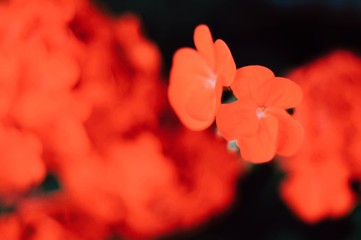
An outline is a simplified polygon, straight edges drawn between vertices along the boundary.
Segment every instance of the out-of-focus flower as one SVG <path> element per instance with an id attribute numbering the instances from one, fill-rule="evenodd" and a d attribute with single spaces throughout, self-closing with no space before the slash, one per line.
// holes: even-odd
<path id="1" fill-rule="evenodd" d="M 236 70 L 235 62 L 226 44 L 221 40 L 213 41 L 210 31 L 206 25 L 200 25 L 195 29 L 194 36 L 194 42 L 197 50 L 189 48 L 181 48 L 174 54 L 173 63 L 170 74 L 168 94 L 170 103 L 176 113 L 184 125 L 193 130 L 203 130 L 210 126 L 214 121 L 215 115 L 218 108 L 221 103 L 221 99 L 223 86 L 229 86 L 233 81 Z"/>
<path id="2" fill-rule="evenodd" d="M 294 117 L 304 126 L 305 134 L 305 139 L 296 155 L 287 159 L 283 159 L 282 163 L 287 175 L 285 180 L 281 187 L 281 193 L 284 199 L 293 211 L 304 220 L 311 223 L 327 218 L 337 218 L 343 216 L 352 210 L 356 199 L 350 187 L 350 181 L 360 179 L 361 153 L 360 149 L 361 136 L 360 113 L 361 109 L 360 104 L 361 98 L 360 94 L 361 86 L 361 59 L 351 53 L 344 51 L 337 51 L 292 72 L 289 77 L 299 83 L 304 93 L 304 101 L 295 109 Z"/>
<path id="3" fill-rule="evenodd" d="M 213 140 L 205 133 L 194 133 L 184 132 L 173 141 L 172 146 L 162 146 L 160 139 L 150 133 L 145 133 L 133 140 L 114 142 L 103 156 L 91 155 L 81 162 L 77 161 L 68 164 L 63 179 L 64 187 L 68 190 L 73 201 L 79 208 L 105 223 L 115 225 L 119 222 L 123 223 L 117 229 L 122 235 L 145 238 L 191 227 L 222 211 L 233 199 L 233 188 L 238 175 L 241 169 L 233 157 L 228 154 L 221 141 Z M 196 157 L 192 153 L 196 147 L 199 153 Z M 213 152 L 206 150 L 212 145 Z M 203 141 L 204 145 L 198 146 L 199 141 Z M 167 154 L 162 154 L 164 147 Z M 162 141 L 168 142 L 167 138 Z"/>
<path id="4" fill-rule="evenodd" d="M 197 134 L 185 132 L 169 135 L 161 127 L 159 116 L 166 111 L 166 91 L 160 79 L 160 54 L 156 46 L 143 35 L 139 18 L 130 14 L 114 19 L 103 14 L 86 0 L 11 0 L 0 2 L 0 165 L 0 209 L 4 204 L 10 207 L 6 214 L 0 212 L 0 238 L 12 240 L 72 239 L 108 239 L 117 235 L 141 239 L 147 239 L 197 225 L 225 209 L 232 201 L 235 181 L 242 170 L 232 155 L 227 154 L 224 144 L 206 133 Z M 221 40 L 215 43 L 215 60 L 233 61 L 228 49 Z M 57 192 L 43 191 L 51 174 L 58 182 Z M 212 41 L 209 33 L 199 33 L 195 42 L 203 48 L 202 40 Z M 231 70 L 220 64 L 216 69 L 221 79 L 229 75 Z M 172 125 L 172 132 L 179 128 Z M 199 31 L 208 30 L 202 26 Z M 195 148 L 198 154 L 192 155 Z"/>
<path id="5" fill-rule="evenodd" d="M 21 239 L 21 226 L 16 216 L 10 215 L 12 216 L 4 216 L 0 218 L 0 238 L 3 239 L 13 240 L 17 240 Z"/>
<path id="6" fill-rule="evenodd" d="M 105 239 L 108 234 L 108 230 L 106 229 L 104 224 L 100 224 L 101 222 L 96 219 L 92 219 L 85 213 L 76 208 L 65 194 L 61 193 L 58 193 L 54 195 L 37 198 L 27 198 L 18 203 L 16 207 L 16 214 L 12 214 L 10 213 L 0 216 L 0 235 L 1 239 L 14 240 L 58 240 L 67 239 L 71 240 L 90 239 Z"/>
<path id="7" fill-rule="evenodd" d="M 14 128 L 0 126 L 0 166 L 1 170 L 0 179 L 0 194 L 13 194 L 17 192 L 25 191 L 29 187 L 38 183 L 45 177 L 46 169 L 41 157 L 42 148 L 39 139 L 31 133 L 20 131 Z"/>
<path id="8" fill-rule="evenodd" d="M 276 153 L 285 156 L 291 155 L 297 150 L 303 139 L 303 133 L 302 126 L 289 115 L 285 109 L 296 107 L 301 102 L 302 96 L 302 92 L 298 85 L 288 79 L 274 76 L 273 72 L 267 68 L 260 66 L 246 66 L 237 70 L 235 79 L 231 86 L 234 93 L 238 100 L 228 104 L 222 104 L 220 107 L 216 117 L 217 126 L 222 135 L 229 141 L 236 140 L 240 150 L 242 158 L 253 163 L 261 163 L 269 161 L 274 157 Z"/>

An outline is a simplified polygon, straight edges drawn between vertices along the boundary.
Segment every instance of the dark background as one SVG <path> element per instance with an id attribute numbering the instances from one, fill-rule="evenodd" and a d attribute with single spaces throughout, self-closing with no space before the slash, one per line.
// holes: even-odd
<path id="1" fill-rule="evenodd" d="M 258 64 L 267 66 L 277 73 L 286 72 L 290 69 L 326 53 L 335 48 L 341 48 L 359 52 L 361 48 L 361 0 L 242 0 L 185 0 L 181 1 L 163 0 L 97 0 L 114 13 L 134 12 L 139 14 L 143 21 L 144 28 L 149 38 L 157 43 L 163 55 L 165 73 L 169 70 L 172 56 L 175 50 L 183 46 L 193 46 L 193 31 L 196 25 L 203 23 L 208 24 L 215 39 L 221 38 L 229 45 L 238 67 L 253 64 Z"/>
<path id="2" fill-rule="evenodd" d="M 193 30 L 197 24 L 206 23 L 210 28 L 215 39 L 220 38 L 226 42 L 230 48 L 238 67 L 253 64 L 265 65 L 273 70 L 277 75 L 284 75 L 295 67 L 302 65 L 335 49 L 346 49 L 357 53 L 361 53 L 361 1 L 353 0 L 250 0 L 246 1 L 236 0 L 185 0 L 181 1 L 163 0 L 98 0 L 101 6 L 114 14 L 121 14 L 127 12 L 135 12 L 142 18 L 145 32 L 159 47 L 164 59 L 163 72 L 166 80 L 170 69 L 172 56 L 175 50 L 184 46 L 193 47 Z M 278 186 L 284 174 L 278 170 L 276 163 L 272 163 L 254 166 L 250 172 L 240 181 L 237 192 L 238 199 L 232 208 L 226 213 L 196 229 L 188 232 L 172 235 L 166 239 L 187 239 L 226 240 L 230 239 L 275 240 L 333 239 L 342 240 L 361 240 L 361 209 L 358 205 L 350 215 L 338 220 L 326 220 L 315 225 L 309 225 L 302 222 L 289 211 L 278 195 Z"/>

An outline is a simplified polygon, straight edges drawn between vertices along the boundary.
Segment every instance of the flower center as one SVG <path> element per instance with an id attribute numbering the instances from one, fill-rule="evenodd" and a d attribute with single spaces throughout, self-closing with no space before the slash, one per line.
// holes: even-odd
<path id="1" fill-rule="evenodd" d="M 265 109 L 264 107 L 258 107 L 256 110 L 256 115 L 258 119 L 264 118 L 265 116 L 265 111 L 264 113 Z"/>
<path id="2" fill-rule="evenodd" d="M 204 85 L 207 89 L 208 88 L 214 89 L 216 85 L 216 82 L 217 76 L 213 71 L 209 71 L 207 78 L 204 78 Z"/>
<path id="3" fill-rule="evenodd" d="M 207 79 L 206 86 L 206 87 L 211 88 L 215 88 L 216 84 L 216 80 L 214 79 L 209 79 L 208 81 Z"/>

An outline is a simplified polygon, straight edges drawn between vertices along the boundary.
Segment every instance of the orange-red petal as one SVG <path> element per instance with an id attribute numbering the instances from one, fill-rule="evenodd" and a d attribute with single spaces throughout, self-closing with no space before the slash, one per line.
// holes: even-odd
<path id="1" fill-rule="evenodd" d="M 194 49 L 186 48 L 181 48 L 175 54 L 173 60 L 173 65 L 170 74 L 170 79 L 168 91 L 168 95 L 170 103 L 176 113 L 184 125 L 193 130 L 202 130 L 210 126 L 214 119 L 216 106 L 211 98 L 212 94 L 210 94 L 208 88 L 213 88 L 216 80 L 214 74 L 202 57 Z M 201 109 L 203 108 L 207 109 L 194 115 L 194 110 Z M 206 106 L 208 101 L 209 106 Z"/>
<path id="2" fill-rule="evenodd" d="M 241 155 L 244 160 L 254 163 L 264 163 L 270 161 L 275 156 L 276 150 L 276 145 L 278 129 L 278 122 L 277 118 L 271 115 L 267 115 L 267 116 L 259 121 L 259 126 L 257 130 L 256 134 L 250 137 L 244 137 L 237 139 L 238 147 L 239 145 Z"/>
<path id="3" fill-rule="evenodd" d="M 244 96 L 252 96 L 257 93 L 259 86 L 264 82 L 270 79 L 275 78 L 273 72 L 269 69 L 265 67 L 256 65 L 250 65 L 252 66 L 247 66 L 237 69 L 236 75 L 234 80 L 231 86 L 233 92 L 238 99 Z"/>
<path id="4" fill-rule="evenodd" d="M 221 104 L 216 114 L 216 121 L 218 129 L 224 138 L 229 141 L 239 139 L 240 137 L 251 136 L 255 134 L 258 128 L 259 122 L 258 118 L 256 116 L 256 111 L 257 107 L 253 101 L 249 98 L 245 98 L 229 104 Z"/>
<path id="5" fill-rule="evenodd" d="M 215 54 L 215 71 L 218 77 L 217 79 L 221 82 L 223 86 L 230 86 L 232 83 L 235 77 L 236 71 L 236 65 L 229 49 L 225 42 L 219 39 L 215 42 L 214 46 Z"/>
<path id="6" fill-rule="evenodd" d="M 201 24 L 202 25 L 198 25 L 195 29 L 193 39 L 194 37 L 194 43 L 196 47 L 196 48 L 201 55 L 209 65 L 209 66 L 213 68 L 215 63 L 214 62 L 214 44 L 212 36 L 210 31 L 207 25 Z"/>
<path id="7" fill-rule="evenodd" d="M 304 137 L 304 133 L 302 125 L 291 117 L 285 110 L 278 108 L 274 107 L 269 109 L 268 107 L 267 112 L 275 116 L 278 120 L 279 126 L 278 139 L 277 154 L 285 156 L 289 156 L 293 154 L 298 150 L 302 143 Z"/>
<path id="8" fill-rule="evenodd" d="M 263 82 L 259 87 L 256 92 L 254 96 L 257 102 L 264 106 L 268 107 L 273 106 L 287 109 L 288 108 L 292 108 L 296 106 L 301 102 L 302 98 L 302 91 L 300 87 L 294 82 L 286 78 L 279 77 L 275 77 Z"/>
<path id="9" fill-rule="evenodd" d="M 217 105 L 217 101 L 215 89 L 211 88 L 207 88 L 202 87 L 204 88 L 198 88 L 194 89 L 190 96 L 186 105 L 186 110 L 190 116 L 197 120 L 202 121 L 207 121 L 214 118 Z"/>

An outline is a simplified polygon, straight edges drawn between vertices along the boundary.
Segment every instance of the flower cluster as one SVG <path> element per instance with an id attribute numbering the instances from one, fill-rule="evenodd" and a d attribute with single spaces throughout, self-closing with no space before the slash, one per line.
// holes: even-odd
<path id="1" fill-rule="evenodd" d="M 303 137 L 303 127 L 291 117 L 285 110 L 296 107 L 302 100 L 302 91 L 298 85 L 286 78 L 276 77 L 271 70 L 262 66 L 247 66 L 237 69 L 230 51 L 226 44 L 220 39 L 213 41 L 210 31 L 206 25 L 199 25 L 194 31 L 194 42 L 197 49 L 181 48 L 174 54 L 173 65 L 171 70 L 168 94 L 171 105 L 184 125 L 193 130 L 203 130 L 207 128 L 216 120 L 218 129 L 225 139 L 229 141 L 235 140 L 240 149 L 242 158 L 253 163 L 261 163 L 269 161 L 277 154 L 284 156 L 289 156 L 295 153 L 301 144 Z M 222 104 L 221 100 L 224 87 L 229 87 L 233 92 L 237 100 L 230 103 Z"/>
<path id="2" fill-rule="evenodd" d="M 350 212 L 353 208 L 357 199 L 351 187 L 351 181 L 359 182 L 361 178 L 361 131 L 360 116 L 361 108 L 360 104 L 361 78 L 361 58 L 347 51 L 336 51 L 307 65 L 294 70 L 290 75 L 303 89 L 305 99 L 296 110 L 294 116 L 305 128 L 305 140 L 296 155 L 282 160 L 282 166 L 287 174 L 285 181 L 281 185 L 281 194 L 288 205 L 299 217 L 305 221 L 312 223 L 328 218 L 339 218 Z"/>
<path id="3" fill-rule="evenodd" d="M 105 239 L 124 237 L 134 239 L 149 239 L 199 224 L 223 210 L 232 202 L 235 182 L 242 170 L 232 154 L 228 154 L 222 143 L 207 133 L 196 133 L 180 128 L 170 120 L 166 128 L 162 123 L 162 115 L 169 115 L 165 99 L 166 93 L 160 77 L 160 55 L 156 46 L 143 36 L 138 17 L 128 14 L 116 19 L 104 15 L 86 0 L 7 0 L 0 3 L 0 239 L 12 240 L 29 239 L 35 240 L 46 239 L 62 240 Z M 49 178 L 55 187 L 49 190 Z"/>

